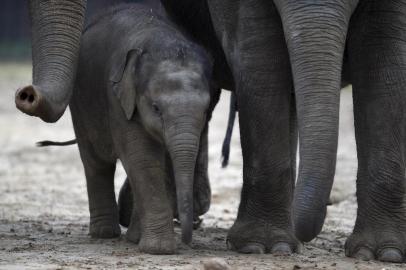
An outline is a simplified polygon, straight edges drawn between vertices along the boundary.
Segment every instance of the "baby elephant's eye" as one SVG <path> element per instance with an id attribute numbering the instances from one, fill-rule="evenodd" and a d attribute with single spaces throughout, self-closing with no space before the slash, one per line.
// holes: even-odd
<path id="1" fill-rule="evenodd" d="M 158 105 L 156 105 L 158 104 L 154 102 L 153 104 L 152 102 L 152 107 L 153 109 L 156 114 L 161 115 L 161 111 Z"/>

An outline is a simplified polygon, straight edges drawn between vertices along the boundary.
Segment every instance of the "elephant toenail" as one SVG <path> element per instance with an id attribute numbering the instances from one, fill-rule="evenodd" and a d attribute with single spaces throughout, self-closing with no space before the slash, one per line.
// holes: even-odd
<path id="1" fill-rule="evenodd" d="M 289 244 L 284 242 L 279 242 L 281 243 L 277 243 L 274 245 L 273 246 L 271 250 L 271 253 L 276 256 L 285 256 L 290 255 L 293 253 L 291 248 Z"/>
<path id="2" fill-rule="evenodd" d="M 374 256 L 371 250 L 367 248 L 363 247 L 361 247 L 354 255 L 353 257 L 356 259 L 365 261 L 369 261 L 374 259 Z"/>
<path id="3" fill-rule="evenodd" d="M 259 243 L 250 243 L 246 245 L 238 250 L 240 253 L 249 254 L 264 254 L 265 252 L 265 246 Z"/>
<path id="4" fill-rule="evenodd" d="M 399 249 L 395 248 L 384 248 L 378 252 L 378 256 L 377 256 L 379 261 L 386 262 L 400 263 L 403 261 L 403 257 L 402 254 Z"/>

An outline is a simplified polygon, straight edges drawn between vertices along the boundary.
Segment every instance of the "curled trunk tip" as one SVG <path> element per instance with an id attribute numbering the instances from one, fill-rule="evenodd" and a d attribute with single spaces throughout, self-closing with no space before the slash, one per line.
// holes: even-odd
<path id="1" fill-rule="evenodd" d="M 29 85 L 17 90 L 15 98 L 16 107 L 23 112 L 29 115 L 39 117 L 46 122 L 56 122 L 63 114 L 70 100 L 76 75 L 77 66 L 79 54 L 80 42 L 84 21 L 87 0 L 46 0 L 30 0 L 29 4 L 32 38 L 33 76 L 33 85 Z"/>
<path id="2" fill-rule="evenodd" d="M 51 102 L 43 95 L 41 90 L 36 86 L 32 85 L 28 85 L 17 90 L 15 96 L 15 103 L 17 108 L 21 111 L 31 116 L 35 116 L 40 117 L 43 121 L 51 123 L 55 122 L 63 115 L 65 106 L 61 107 Z"/>

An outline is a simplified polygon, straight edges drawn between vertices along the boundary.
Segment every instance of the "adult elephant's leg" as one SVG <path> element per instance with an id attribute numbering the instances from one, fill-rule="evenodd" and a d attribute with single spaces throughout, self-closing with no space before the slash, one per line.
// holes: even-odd
<path id="1" fill-rule="evenodd" d="M 243 185 L 237 219 L 228 234 L 228 241 L 229 247 L 243 253 L 291 253 L 297 250 L 297 242 L 293 234 L 291 218 L 292 184 L 289 119 L 290 111 L 290 101 L 292 85 L 291 74 L 287 49 L 285 44 L 281 22 L 275 8 L 270 1 L 211 1 L 212 16 L 216 30 L 225 49 L 229 64 L 233 69 L 239 114 L 243 161 Z"/>
<path id="2" fill-rule="evenodd" d="M 355 125 L 358 160 L 357 191 L 358 210 L 356 222 L 353 233 L 346 242 L 346 256 L 367 260 L 376 259 L 381 261 L 400 262 L 405 260 L 406 236 L 406 180 L 405 176 L 406 112 L 406 1 L 368 1 L 372 4 L 363 4 L 354 16 L 348 46 L 353 86 Z"/>
<path id="3" fill-rule="evenodd" d="M 76 74 L 80 41 L 84 20 L 86 0 L 30 0 L 30 13 L 32 32 L 33 77 L 33 84 L 24 87 L 18 90 L 15 97 L 16 106 L 21 111 L 30 115 L 37 116 L 47 122 L 55 122 L 61 117 L 69 103 Z"/>

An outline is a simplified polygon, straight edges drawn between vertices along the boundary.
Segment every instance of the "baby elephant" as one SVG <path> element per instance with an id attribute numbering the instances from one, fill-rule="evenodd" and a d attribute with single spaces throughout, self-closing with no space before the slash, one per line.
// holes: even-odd
<path id="1" fill-rule="evenodd" d="M 82 40 L 77 78 L 70 106 L 75 131 L 86 176 L 90 211 L 90 233 L 92 237 L 105 238 L 118 236 L 120 232 L 117 206 L 114 190 L 114 173 L 117 159 L 121 160 L 129 179 L 134 195 L 134 208 L 127 236 L 131 241 L 139 243 L 140 251 L 156 254 L 169 254 L 175 252 L 175 244 L 173 226 L 174 204 L 181 224 L 182 242 L 191 243 L 194 211 L 193 189 L 195 184 L 195 166 L 199 167 L 198 159 L 207 154 L 206 150 L 198 152 L 203 140 L 207 142 L 207 119 L 211 112 L 214 93 L 211 86 L 211 63 L 207 53 L 182 33 L 175 24 L 171 23 L 163 12 L 142 4 L 126 4 L 114 7 L 95 17 L 85 30 Z"/>

